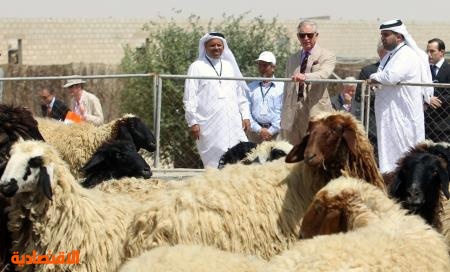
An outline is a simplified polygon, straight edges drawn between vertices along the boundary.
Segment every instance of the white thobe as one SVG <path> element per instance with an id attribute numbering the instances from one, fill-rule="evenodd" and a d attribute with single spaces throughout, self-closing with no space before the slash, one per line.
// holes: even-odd
<path id="1" fill-rule="evenodd" d="M 196 143 L 204 166 L 217 168 L 220 158 L 227 150 L 241 141 L 248 141 L 242 126 L 242 119 L 250 119 L 249 104 L 241 84 L 233 80 L 223 80 L 187 79 L 185 82 L 185 88 L 183 101 L 185 110 L 186 121 L 190 127 L 196 124 L 200 125 L 200 135 L 199 139 Z M 219 60 L 211 60 L 214 67 L 203 57 L 190 65 L 188 72 L 188 76 L 212 76 L 216 77 L 221 71 L 221 77 L 236 77 L 231 64 L 227 60 L 222 60 L 222 68 Z"/>
<path id="2" fill-rule="evenodd" d="M 425 139 L 422 87 L 416 86 L 388 86 L 384 85 L 376 92 L 375 103 L 375 110 L 377 131 L 379 162 L 380 171 L 384 173 L 394 170 L 398 159 L 411 147 Z M 400 44 L 397 48 L 385 56 L 381 62 L 377 72 L 369 77 L 383 84 L 392 84 L 412 82 L 416 83 L 421 82 L 421 71 L 419 59 L 415 51 L 406 45 Z"/>

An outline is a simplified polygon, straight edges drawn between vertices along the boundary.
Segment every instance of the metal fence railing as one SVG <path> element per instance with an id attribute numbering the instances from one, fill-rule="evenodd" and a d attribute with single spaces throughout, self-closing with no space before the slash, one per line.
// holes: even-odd
<path id="1" fill-rule="evenodd" d="M 141 74 L 94 75 L 90 76 L 64 76 L 32 77 L 22 77 L 0 78 L 0 83 L 8 81 L 53 80 L 62 80 L 74 78 L 88 79 L 133 78 L 146 78 L 153 80 L 152 93 L 152 100 L 148 104 L 153 116 L 152 128 L 157 142 L 157 148 L 153 155 L 153 162 L 155 169 L 165 165 L 170 168 L 201 168 L 201 163 L 194 142 L 190 136 L 189 129 L 185 121 L 182 101 L 184 86 L 184 80 L 189 79 L 232 80 L 243 80 L 247 82 L 266 79 L 259 77 L 244 77 L 240 78 L 232 77 L 194 77 L 183 75 L 177 75 L 146 73 Z M 397 85 L 422 86 L 430 86 L 435 87 L 442 101 L 442 107 L 435 109 L 428 107 L 425 111 L 425 117 L 427 132 L 427 137 L 435 141 L 445 141 L 450 136 L 440 133 L 443 126 L 450 126 L 449 92 L 450 84 L 435 83 L 431 84 L 413 83 L 401 83 Z M 359 80 L 326 79 L 328 80 L 308 80 L 307 83 L 319 82 L 333 84 L 356 83 L 361 85 L 360 103 L 361 113 L 358 117 L 362 122 L 371 141 L 376 148 L 376 132 L 374 108 L 374 96 L 373 85 L 368 85 L 365 81 Z M 289 82 L 292 78 L 274 78 L 273 81 Z"/>

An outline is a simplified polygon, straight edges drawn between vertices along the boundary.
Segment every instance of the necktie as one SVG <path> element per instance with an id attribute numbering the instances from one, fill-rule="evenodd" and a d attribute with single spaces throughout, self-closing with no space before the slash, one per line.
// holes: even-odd
<path id="1" fill-rule="evenodd" d="M 432 80 L 434 81 L 436 77 L 436 73 L 437 67 L 436 65 L 430 65 L 430 68 L 432 76 Z"/>
<path id="2" fill-rule="evenodd" d="M 308 58 L 310 54 L 308 51 L 305 51 L 304 54 L 304 56 L 300 66 L 300 73 L 305 73 L 308 60 Z M 300 83 L 299 85 L 297 101 L 304 97 L 303 90 L 304 92 L 304 83 Z"/>

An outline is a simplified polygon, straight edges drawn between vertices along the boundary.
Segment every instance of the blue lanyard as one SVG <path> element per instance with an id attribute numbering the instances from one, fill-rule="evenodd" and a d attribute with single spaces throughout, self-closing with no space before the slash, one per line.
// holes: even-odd
<path id="1" fill-rule="evenodd" d="M 263 100 L 264 101 L 267 94 L 272 87 L 274 85 L 272 85 L 273 83 L 271 82 L 269 87 L 265 93 L 263 92 L 262 83 L 261 81 L 259 84 L 260 85 L 260 89 Z"/>

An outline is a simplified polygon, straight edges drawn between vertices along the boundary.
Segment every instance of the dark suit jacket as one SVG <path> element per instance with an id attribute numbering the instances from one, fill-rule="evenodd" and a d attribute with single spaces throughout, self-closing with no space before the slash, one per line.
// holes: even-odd
<path id="1" fill-rule="evenodd" d="M 377 155 L 377 134 L 375 114 L 374 108 L 375 94 L 373 91 L 371 91 L 370 98 L 369 124 L 369 128 L 368 133 L 369 138 L 374 147 L 375 152 Z M 365 66 L 361 70 L 358 79 L 363 80 L 369 79 L 370 75 L 376 72 L 380 63 L 379 60 L 378 62 Z M 355 95 L 355 99 L 360 105 L 361 101 L 361 84 L 358 84 L 357 90 Z"/>
<path id="2" fill-rule="evenodd" d="M 68 108 L 61 100 L 55 99 L 55 101 L 52 107 L 52 111 L 51 111 L 50 115 L 47 115 L 47 105 L 41 105 L 42 115 L 45 117 L 49 117 L 57 120 L 64 121 L 68 111 L 70 110 Z"/>
<path id="3" fill-rule="evenodd" d="M 348 111 L 344 108 L 343 99 L 340 93 L 337 93 L 337 94 L 333 96 L 330 98 L 331 100 L 332 105 L 335 110 L 346 111 Z M 349 112 L 353 114 L 358 120 L 360 120 L 361 112 L 360 102 L 357 102 L 355 98 L 353 98 L 352 101 L 351 108 Z"/>
<path id="4" fill-rule="evenodd" d="M 434 92 L 434 96 L 438 97 L 442 102 L 442 106 L 436 109 L 428 108 L 425 113 L 425 120 L 426 138 L 430 139 L 436 142 L 443 141 L 450 142 L 450 88 L 435 88 Z M 450 64 L 445 60 L 438 72 L 435 80 L 439 83 L 450 83 Z"/>

